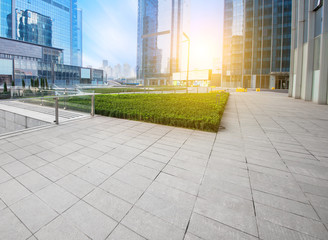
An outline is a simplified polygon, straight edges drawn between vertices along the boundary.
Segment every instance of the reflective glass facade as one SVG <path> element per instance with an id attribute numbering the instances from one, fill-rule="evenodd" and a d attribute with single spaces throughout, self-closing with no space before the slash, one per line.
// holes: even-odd
<path id="1" fill-rule="evenodd" d="M 11 38 L 12 36 L 12 0 L 0 0 L 0 37 L 2 37 Z"/>
<path id="2" fill-rule="evenodd" d="M 16 39 L 22 41 L 43 45 L 48 46 L 52 46 L 52 22 L 51 18 L 42 15 L 32 11 L 26 10 L 27 11 L 16 12 L 17 32 Z"/>
<path id="3" fill-rule="evenodd" d="M 189 1 L 177 0 L 139 0 L 138 29 L 137 65 L 137 77 L 140 79 L 163 79 L 170 80 L 171 76 L 173 72 L 179 72 L 181 61 L 180 57 L 181 53 L 180 45 L 181 45 L 183 30 L 183 6 Z"/>
<path id="4" fill-rule="evenodd" d="M 223 70 L 223 86 L 232 87 L 238 87 L 241 80 L 242 67 L 243 51 L 243 46 L 244 12 L 244 0 L 225 0 L 224 30 L 224 38 L 223 59 L 224 59 L 222 68 Z"/>
<path id="5" fill-rule="evenodd" d="M 226 86 L 232 87 L 287 88 L 288 84 L 290 61 L 292 0 L 225 0 L 224 50 L 223 67 L 223 80 Z M 237 41 L 236 36 L 240 36 Z"/>
<path id="6" fill-rule="evenodd" d="M 0 36 L 41 45 L 59 48 L 64 50 L 64 63 L 72 65 L 81 66 L 82 64 L 82 12 L 77 10 L 77 0 L 17 0 L 13 1 L 5 0 L 0 0 Z"/>

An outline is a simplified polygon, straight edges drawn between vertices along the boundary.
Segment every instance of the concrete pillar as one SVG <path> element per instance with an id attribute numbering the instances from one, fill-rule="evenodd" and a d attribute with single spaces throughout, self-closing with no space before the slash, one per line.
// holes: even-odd
<path id="1" fill-rule="evenodd" d="M 327 65 L 328 61 L 328 0 L 324 0 L 324 3 L 322 7 L 322 14 L 323 12 L 322 19 L 322 23 L 323 25 L 321 37 L 321 42 L 320 53 L 321 51 L 320 60 L 320 73 L 319 84 L 318 103 L 321 104 L 327 104 L 327 98 L 328 76 L 328 69 Z"/>
<path id="2" fill-rule="evenodd" d="M 299 0 L 298 11 L 298 21 L 296 24 L 298 25 L 297 38 L 297 59 L 293 59 L 296 64 L 296 77 L 294 89 L 295 98 L 297 99 L 301 98 L 301 93 L 302 77 L 303 57 L 303 48 L 304 28 L 304 1 L 306 0 Z"/>
<path id="3" fill-rule="evenodd" d="M 305 94 L 305 100 L 307 101 L 311 101 L 312 99 L 313 75 L 314 63 L 314 38 L 315 32 L 314 34 L 315 18 L 315 12 L 312 11 L 312 6 L 311 2 L 309 2 L 308 23 L 308 39 L 307 58 L 306 73 Z"/>
<path id="4" fill-rule="evenodd" d="M 256 88 L 256 75 L 251 75 L 251 88 Z"/>
<path id="5" fill-rule="evenodd" d="M 269 87 L 270 89 L 275 88 L 276 76 L 271 75 L 270 78 L 270 83 Z"/>
<path id="6" fill-rule="evenodd" d="M 294 58 L 295 54 L 294 55 L 295 49 L 295 41 L 296 23 L 296 14 L 298 14 L 298 12 L 296 12 L 296 8 L 294 7 L 292 7 L 292 21 L 291 40 L 291 47 L 290 64 L 290 68 L 289 83 L 289 87 L 288 96 L 291 97 L 293 96 L 293 90 L 294 68 L 294 64 L 296 63 Z M 292 6 L 295 6 L 297 0 L 292 0 Z"/>

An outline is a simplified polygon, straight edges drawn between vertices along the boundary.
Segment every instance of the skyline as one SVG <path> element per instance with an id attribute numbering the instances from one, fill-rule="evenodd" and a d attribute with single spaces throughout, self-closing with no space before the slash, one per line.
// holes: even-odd
<path id="1" fill-rule="evenodd" d="M 110 65 L 129 63 L 134 69 L 136 65 L 137 41 L 137 24 L 138 4 L 138 0 L 114 0 L 109 3 L 104 0 L 96 0 L 91 3 L 87 1 L 78 1 L 78 7 L 82 9 L 83 13 L 83 66 L 87 66 L 100 67 L 102 64 L 102 60 L 108 60 Z M 206 4 L 201 3 L 197 0 L 191 0 L 191 19 L 190 23 L 192 31 L 190 33 L 192 50 L 191 51 L 191 68 L 212 68 L 214 58 L 221 58 L 223 36 L 223 10 L 224 0 L 208 0 Z M 202 34 L 198 34 L 201 30 Z"/>

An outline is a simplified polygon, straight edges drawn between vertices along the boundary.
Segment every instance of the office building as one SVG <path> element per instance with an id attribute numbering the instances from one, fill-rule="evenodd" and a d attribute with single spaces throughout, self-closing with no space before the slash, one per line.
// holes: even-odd
<path id="1" fill-rule="evenodd" d="M 265 88 L 271 88 L 284 89 L 288 88 L 290 61 L 292 0 L 225 0 L 224 33 L 224 49 L 222 69 L 222 85 L 226 87 Z"/>
<path id="2" fill-rule="evenodd" d="M 137 62 L 136 70 L 138 79 L 143 79 L 146 85 L 155 84 L 159 84 L 164 85 L 168 84 L 172 77 L 172 73 L 180 71 L 181 57 L 181 44 L 183 40 L 183 8 L 189 0 L 174 0 L 170 1 L 160 0 L 138 0 L 138 29 Z"/>
<path id="3" fill-rule="evenodd" d="M 0 3 L 1 8 L 0 19 L 0 37 L 23 41 L 49 47 L 59 48 L 63 50 L 63 63 L 69 65 L 82 66 L 82 11 L 77 9 L 77 0 L 67 0 L 55 1 L 35 0 L 31 1 L 21 0 L 1 0 Z"/>
<path id="4" fill-rule="evenodd" d="M 16 86 L 21 86 L 24 79 L 26 86 L 30 85 L 32 79 L 43 78 L 47 78 L 49 85 L 54 86 L 64 87 L 77 85 L 81 83 L 82 49 L 82 11 L 77 8 L 77 0 L 71 0 L 52 1 L 38 0 L 28 1 L 18 0 L 0 0 L 0 85 L 3 85 L 5 81 L 9 87 L 14 80 Z M 102 82 L 101 76 L 104 74 L 92 69 L 89 70 L 93 73 L 88 81 L 89 84 Z"/>
<path id="5" fill-rule="evenodd" d="M 58 48 L 48 47 L 42 45 L 4 38 L 0 38 L 0 87 L 6 82 L 9 87 L 14 80 L 16 86 L 21 86 L 24 79 L 26 86 L 31 86 L 31 79 L 43 78 L 47 78 L 49 86 L 68 87 L 78 85 L 82 83 L 89 84 L 100 84 L 104 81 L 101 79 L 103 75 L 102 71 L 94 69 L 89 69 L 92 73 L 89 78 L 85 78 L 82 82 L 81 71 L 81 67 L 63 64 L 63 50 Z"/>
<path id="6" fill-rule="evenodd" d="M 312 101 L 321 104 L 328 104 L 328 19 L 328 0 L 293 0 L 292 35 L 290 73 L 290 83 L 289 96 L 299 99 L 303 99 L 307 101 Z"/>

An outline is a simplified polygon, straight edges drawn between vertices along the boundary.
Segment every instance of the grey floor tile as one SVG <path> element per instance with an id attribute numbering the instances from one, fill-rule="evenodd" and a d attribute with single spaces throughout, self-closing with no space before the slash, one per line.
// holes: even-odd
<path id="1" fill-rule="evenodd" d="M 86 240 L 90 239 L 73 225 L 73 224 L 63 217 L 61 216 L 60 216 L 54 220 L 39 231 L 35 234 L 38 239 L 41 240 Z"/>
<path id="2" fill-rule="evenodd" d="M 26 197 L 31 194 L 31 192 L 27 190 L 27 189 L 14 179 L 13 179 L 1 184 L 0 185 L 0 197 L 7 205 L 11 205 L 20 200 Z"/>
<path id="3" fill-rule="evenodd" d="M 110 235 L 107 239 L 108 240 L 120 240 L 124 239 L 129 240 L 144 240 L 146 239 L 136 233 L 132 231 L 124 226 L 120 224 L 115 229 Z"/>
<path id="4" fill-rule="evenodd" d="M 52 184 L 35 193 L 40 199 L 41 199 L 50 207 L 57 212 L 61 214 L 69 208 L 79 200 L 77 197 L 67 191 L 63 188 L 55 184 Z"/>
<path id="5" fill-rule="evenodd" d="M 1 153 L 0 164 L 0 166 L 13 162 L 17 161 L 16 160 L 15 158 L 10 155 L 6 153 Z"/>
<path id="6" fill-rule="evenodd" d="M 120 168 L 121 167 L 122 167 L 128 163 L 130 161 L 125 159 L 124 159 L 117 156 L 116 156 L 109 154 L 105 154 L 98 158 L 98 160 L 99 160 L 112 165 Z"/>
<path id="7" fill-rule="evenodd" d="M 16 159 L 16 160 L 20 160 L 27 157 L 32 155 L 32 154 L 22 149 L 16 149 L 7 153 Z"/>
<path id="8" fill-rule="evenodd" d="M 117 179 L 128 184 L 132 186 L 140 189 L 144 191 L 151 183 L 153 181 L 150 179 L 137 174 L 132 170 L 126 170 L 123 168 L 113 175 L 113 178 Z"/>
<path id="9" fill-rule="evenodd" d="M 250 213 L 249 211 L 240 212 L 240 208 L 238 205 L 234 204 L 229 205 L 227 202 L 225 205 L 215 203 L 199 198 L 198 198 L 196 203 L 194 212 L 207 217 L 244 232 L 254 236 L 258 236 L 256 221 L 254 213 Z"/>
<path id="10" fill-rule="evenodd" d="M 132 204 L 129 203 L 99 188 L 97 188 L 89 194 L 83 199 L 85 201 L 91 205 L 112 218 L 117 221 L 121 221 L 121 220 L 127 213 L 132 207 Z"/>
<path id="11" fill-rule="evenodd" d="M 224 240 L 235 240 L 233 239 L 239 240 L 243 239 L 244 240 L 254 240 L 259 239 L 246 233 L 235 229 L 219 222 L 201 215 L 194 213 L 192 217 L 189 225 L 188 232 L 202 239 L 209 240 L 217 239 Z M 191 240 L 198 239 L 194 237 L 190 237 Z"/>
<path id="12" fill-rule="evenodd" d="M 36 156 L 37 156 L 48 162 L 52 162 L 61 158 L 63 156 L 59 154 L 52 151 L 46 150 L 46 151 L 36 154 Z"/>
<path id="13" fill-rule="evenodd" d="M 111 233 L 118 223 L 101 212 L 82 201 L 81 201 L 75 205 L 63 214 L 63 217 L 90 238 L 95 240 L 100 239 L 104 239 Z"/>
<path id="14" fill-rule="evenodd" d="M 50 208 L 38 198 L 34 195 L 32 195 L 26 198 L 25 198 L 11 206 L 10 207 L 15 214 L 29 229 L 30 231 L 34 233 L 40 229 L 56 217 L 57 217 L 57 214 Z"/>
<path id="15" fill-rule="evenodd" d="M 177 177 L 171 176 L 173 175 L 166 174 L 162 172 L 156 179 L 155 181 L 163 184 L 177 189 L 193 195 L 197 195 L 199 185 Z"/>
<path id="16" fill-rule="evenodd" d="M 92 168 L 92 169 L 104 174 L 108 176 L 110 176 L 114 174 L 115 172 L 119 170 L 119 168 L 113 165 L 109 164 L 106 163 L 99 160 L 95 160 L 86 165 L 86 166 Z"/>
<path id="17" fill-rule="evenodd" d="M 64 157 L 62 158 L 57 160 L 51 163 L 60 168 L 61 168 L 66 171 L 70 173 L 82 167 L 83 165 L 75 161 L 70 159 L 71 158 Z"/>
<path id="18" fill-rule="evenodd" d="M 28 238 L 28 237 L 32 235 L 31 233 L 21 222 L 10 210 L 10 209 L 7 208 L 3 210 L 0 210 L 0 239 L 7 240 L 24 240 Z"/>
<path id="19" fill-rule="evenodd" d="M 278 225 L 275 224 L 259 218 L 258 222 L 259 234 L 261 239 L 266 240 L 279 240 L 283 239 L 294 240 L 304 239 L 309 240 L 319 240 L 319 239 L 303 233 Z"/>
<path id="20" fill-rule="evenodd" d="M 140 189 L 134 187 L 128 184 L 114 178 L 111 178 L 107 180 L 102 184 L 99 187 L 104 190 L 119 197 L 120 198 L 128 202 L 133 204 L 137 201 L 144 191 Z"/>
<path id="21" fill-rule="evenodd" d="M 178 239 L 182 239 L 184 235 L 184 230 L 180 229 L 169 223 L 156 217 L 153 215 L 142 210 L 138 208 L 134 207 L 122 221 L 122 224 L 144 237 L 148 239 L 161 240 L 171 239 L 173 240 Z"/>
<path id="22" fill-rule="evenodd" d="M 66 175 L 68 174 L 68 172 L 50 163 L 51 164 L 48 164 L 36 169 L 35 170 L 45 177 L 52 181 L 57 181 L 62 178 Z"/>
<path id="23" fill-rule="evenodd" d="M 16 178 L 17 182 L 18 181 L 28 189 L 32 192 L 34 192 L 34 193 L 47 186 L 51 184 L 52 182 L 35 171 L 31 171 L 27 173 Z"/>
<path id="24" fill-rule="evenodd" d="M 31 171 L 31 169 L 22 163 L 18 161 L 16 161 L 2 166 L 2 168 L 12 176 L 15 177 L 17 177 L 26 173 L 30 171 Z"/>
<path id="25" fill-rule="evenodd" d="M 49 163 L 48 162 L 39 157 L 35 156 L 37 155 L 34 155 L 30 156 L 21 160 L 20 161 L 32 169 L 35 169 L 45 165 Z"/>
<path id="26" fill-rule="evenodd" d="M 108 176 L 89 167 L 85 166 L 72 173 L 74 175 L 96 186 L 104 182 L 108 177 Z"/>
<path id="27" fill-rule="evenodd" d="M 137 157 L 132 161 L 143 166 L 151 168 L 159 171 L 163 169 L 165 165 L 164 163 L 151 159 L 145 157 L 139 156 Z"/>
<path id="28" fill-rule="evenodd" d="M 82 198 L 90 192 L 96 187 L 84 180 L 80 179 L 80 178 L 70 174 L 68 175 L 56 182 L 57 184 L 73 194 L 79 198 Z"/>
<path id="29" fill-rule="evenodd" d="M 182 203 L 178 204 L 177 202 L 168 201 L 167 199 L 163 199 L 152 195 L 147 193 L 145 193 L 138 201 L 135 205 L 140 208 L 178 227 L 182 229 L 186 228 L 192 211 L 192 207 L 186 206 Z"/>
<path id="30" fill-rule="evenodd" d="M 318 217 L 313 208 L 311 205 L 296 201 L 269 194 L 262 192 L 257 191 L 253 191 L 253 193 L 254 201 L 265 205 L 292 213 L 317 220 L 318 220 Z"/>
<path id="31" fill-rule="evenodd" d="M 283 226 L 290 229 L 321 239 L 328 239 L 328 231 L 321 222 L 293 214 L 283 211 L 272 208 L 259 204 L 255 204 L 257 216 L 258 219 L 266 220 L 278 225 Z"/>
<path id="32" fill-rule="evenodd" d="M 0 184 L 5 182 L 13 178 L 11 177 L 13 176 L 11 176 L 5 171 L 1 168 L 0 169 Z"/>

